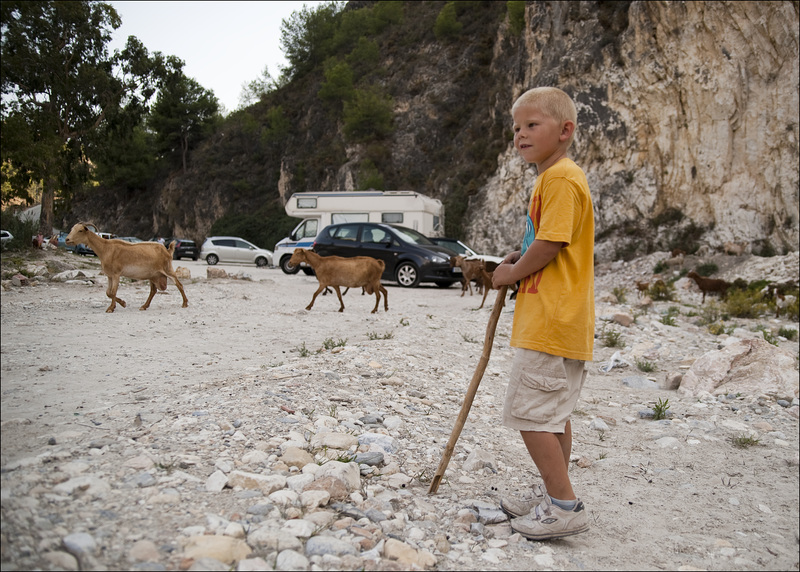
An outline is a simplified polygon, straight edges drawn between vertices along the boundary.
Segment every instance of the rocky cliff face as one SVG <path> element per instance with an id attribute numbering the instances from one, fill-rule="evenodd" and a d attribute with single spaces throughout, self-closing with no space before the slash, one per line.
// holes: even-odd
<path id="1" fill-rule="evenodd" d="M 593 192 L 598 233 L 610 235 L 614 227 L 627 227 L 630 241 L 670 241 L 653 229 L 648 237 L 641 221 L 652 219 L 671 207 L 705 231 L 700 243 L 716 249 L 728 242 L 745 243 L 749 249 L 766 240 L 776 248 L 796 250 L 798 242 L 798 7 L 796 3 L 723 3 L 715 2 L 667 3 L 633 2 L 623 11 L 603 14 L 594 3 L 534 3 L 527 6 L 522 79 L 515 84 L 515 95 L 535 85 L 558 85 L 573 95 L 578 105 L 580 130 L 571 156 L 585 169 Z M 517 245 L 525 204 L 535 175 L 509 144 L 498 160 L 498 168 L 482 190 L 480 206 L 468 237 L 480 250 L 502 251 Z M 613 257 L 625 240 L 624 231 L 608 242 L 598 241 L 598 256 Z"/>
<path id="2" fill-rule="evenodd" d="M 136 209 L 110 193 L 103 201 L 94 196 L 75 219 L 91 217 L 107 226 L 144 234 L 183 235 L 201 240 L 220 216 L 255 216 L 255 227 L 278 216 L 292 192 L 365 188 L 366 173 L 379 173 L 388 189 L 414 189 L 445 201 L 447 233 L 464 238 L 480 251 L 501 254 L 517 246 L 521 236 L 527 200 L 536 176 L 535 168 L 522 163 L 512 145 L 509 109 L 514 99 L 529 87 L 554 84 L 573 95 L 579 111 L 579 130 L 571 154 L 586 171 L 594 197 L 598 260 L 628 258 L 657 250 L 715 251 L 732 242 L 751 252 L 798 250 L 798 89 L 798 4 L 794 2 L 528 2 L 522 32 L 512 32 L 504 2 L 458 4 L 463 31 L 457 40 L 438 40 L 432 32 L 443 3 L 405 3 L 402 20 L 373 37 L 381 60 L 358 70 L 358 88 L 376 89 L 393 101 L 393 130 L 389 136 L 362 143 L 347 141 L 336 107 L 317 96 L 324 79 L 321 67 L 267 96 L 260 103 L 227 118 L 221 129 L 191 155 L 188 173 L 174 173 L 136 201 Z M 347 9 L 370 9 L 372 2 L 350 2 Z M 291 128 L 281 131 L 275 117 L 280 115 Z M 331 55 L 345 62 L 348 53 Z"/>

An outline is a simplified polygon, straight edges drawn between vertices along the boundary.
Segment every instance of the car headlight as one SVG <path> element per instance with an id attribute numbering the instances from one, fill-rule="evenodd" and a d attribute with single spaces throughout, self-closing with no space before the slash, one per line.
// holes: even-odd
<path id="1" fill-rule="evenodd" d="M 436 255 L 432 255 L 430 258 L 431 261 L 437 263 L 448 263 L 449 261 L 448 259 L 442 256 Z"/>

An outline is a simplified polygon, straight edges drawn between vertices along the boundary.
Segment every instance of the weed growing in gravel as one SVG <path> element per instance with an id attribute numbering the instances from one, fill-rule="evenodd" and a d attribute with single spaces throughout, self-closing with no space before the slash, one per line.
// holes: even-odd
<path id="1" fill-rule="evenodd" d="M 718 272 L 718 266 L 713 262 L 711 263 L 706 263 L 699 265 L 696 269 L 697 274 L 704 277 L 708 277 Z"/>
<path id="2" fill-rule="evenodd" d="M 654 415 L 653 419 L 657 420 L 666 419 L 666 413 L 670 406 L 667 399 L 663 401 L 660 397 L 657 403 L 653 407 Z"/>
<path id="3" fill-rule="evenodd" d="M 406 318 L 401 318 L 400 321 L 400 325 L 405 326 L 411 325 L 408 319 Z"/>
<path id="4" fill-rule="evenodd" d="M 300 357 L 307 357 L 311 354 L 310 350 L 306 347 L 305 341 L 299 346 L 294 349 L 299 353 Z"/>
<path id="5" fill-rule="evenodd" d="M 604 331 L 601 335 L 601 339 L 605 347 L 621 347 L 622 345 L 621 335 L 619 331 L 613 330 Z"/>
<path id="6" fill-rule="evenodd" d="M 392 339 L 393 337 L 393 333 L 391 332 L 386 332 L 385 334 L 381 335 L 376 332 L 370 332 L 367 334 L 369 340 L 383 340 Z"/>
<path id="7" fill-rule="evenodd" d="M 622 304 L 626 302 L 627 289 L 623 287 L 614 287 L 612 293 L 616 298 L 618 303 Z"/>
<path id="8" fill-rule="evenodd" d="M 778 332 L 778 335 L 785 338 L 790 341 L 794 341 L 798 335 L 798 330 L 793 328 L 781 327 Z"/>
<path id="9" fill-rule="evenodd" d="M 651 372 L 655 370 L 657 366 L 653 363 L 643 358 L 639 358 L 637 357 L 635 361 L 638 369 L 643 372 Z"/>
<path id="10" fill-rule="evenodd" d="M 735 447 L 744 449 L 759 444 L 759 439 L 749 435 L 742 434 L 738 436 L 731 438 L 731 442 Z"/>
<path id="11" fill-rule="evenodd" d="M 672 326 L 676 326 L 677 324 L 675 320 L 675 317 L 680 314 L 679 308 L 675 306 L 671 306 L 667 311 L 661 318 L 661 322 L 666 325 Z"/>
<path id="12" fill-rule="evenodd" d="M 336 347 L 343 347 L 346 345 L 347 339 L 342 339 L 341 337 L 338 341 L 334 341 L 332 338 L 328 338 L 323 341 L 323 346 L 326 350 L 330 350 Z"/>
<path id="13" fill-rule="evenodd" d="M 725 300 L 725 308 L 730 315 L 740 318 L 756 318 L 768 310 L 768 305 L 763 302 L 763 296 L 760 291 L 732 289 L 728 291 Z"/>
<path id="14" fill-rule="evenodd" d="M 765 341 L 775 346 L 778 346 L 778 339 L 773 335 L 772 331 L 767 328 L 766 326 L 762 325 L 757 325 L 755 328 L 756 331 L 761 331 L 763 335 Z"/>

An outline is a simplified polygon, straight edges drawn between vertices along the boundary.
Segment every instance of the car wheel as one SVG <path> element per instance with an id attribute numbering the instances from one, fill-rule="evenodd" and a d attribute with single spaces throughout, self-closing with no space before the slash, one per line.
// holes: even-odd
<path id="1" fill-rule="evenodd" d="M 404 262 L 398 266 L 395 273 L 397 282 L 403 287 L 409 288 L 418 286 L 420 279 L 418 268 L 412 263 L 408 262 Z"/>
<path id="2" fill-rule="evenodd" d="M 198 259 L 198 257 L 197 256 L 193 256 L 192 259 L 193 261 L 197 261 Z"/>
<path id="3" fill-rule="evenodd" d="M 257 267 L 265 267 L 269 264 L 268 263 L 267 259 L 263 257 L 258 257 L 255 261 Z"/>
<path id="4" fill-rule="evenodd" d="M 454 282 L 446 281 L 438 281 L 434 283 L 440 288 L 449 288 L 453 283 Z"/>
<path id="5" fill-rule="evenodd" d="M 215 265 L 217 264 L 219 260 L 218 256 L 217 256 L 213 254 L 209 254 L 206 258 L 206 262 L 210 265 Z"/>
<path id="6" fill-rule="evenodd" d="M 280 264 L 281 270 L 286 274 L 292 275 L 298 273 L 300 269 L 300 266 L 294 266 L 290 264 L 291 255 L 286 255 L 281 259 Z"/>
<path id="7" fill-rule="evenodd" d="M 315 274 L 313 268 L 306 267 L 302 267 L 301 269 L 304 273 L 305 274 L 309 276 L 314 276 Z"/>

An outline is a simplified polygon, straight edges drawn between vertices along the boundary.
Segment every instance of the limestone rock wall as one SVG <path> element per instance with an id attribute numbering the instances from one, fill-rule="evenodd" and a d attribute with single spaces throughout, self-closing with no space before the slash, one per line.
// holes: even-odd
<path id="1" fill-rule="evenodd" d="M 535 3 L 527 5 L 524 44 L 527 53 L 514 96 L 535 85 L 558 85 L 573 95 L 579 110 L 579 133 L 571 154 L 585 170 L 592 188 L 598 234 L 616 225 L 650 219 L 672 206 L 706 230 L 701 241 L 713 250 L 728 242 L 746 243 L 749 250 L 756 240 L 768 240 L 777 249 L 798 249 L 798 4 L 789 2 L 633 2 L 621 13 L 603 16 L 593 3 L 577 3 Z M 468 238 L 478 249 L 500 253 L 517 246 L 523 229 L 524 211 L 536 170 L 521 162 L 511 144 L 499 159 L 499 167 L 474 202 L 474 215 Z M 598 36 L 616 34 L 598 51 Z"/>

